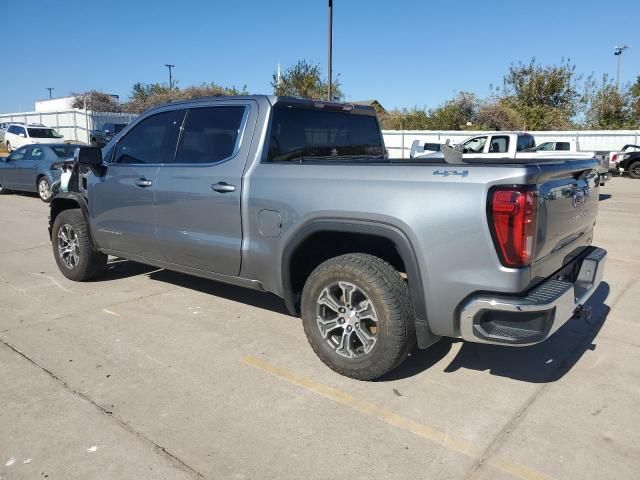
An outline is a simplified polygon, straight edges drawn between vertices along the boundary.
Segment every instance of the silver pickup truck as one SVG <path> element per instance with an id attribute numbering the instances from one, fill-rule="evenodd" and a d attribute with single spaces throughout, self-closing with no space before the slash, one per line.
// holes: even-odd
<path id="1" fill-rule="evenodd" d="M 64 276 L 82 282 L 103 273 L 109 255 L 271 293 L 281 296 L 292 315 L 300 316 L 310 344 L 323 362 L 339 373 L 357 379 L 376 379 L 398 366 L 415 347 L 427 348 L 443 336 L 490 344 L 529 345 L 544 341 L 571 318 L 588 309 L 582 307 L 602 280 L 606 252 L 591 245 L 598 207 L 599 183 L 596 160 L 545 160 L 469 158 L 454 166 L 445 160 L 389 160 L 373 108 L 270 96 L 211 98 L 172 104 L 150 110 L 131 123 L 102 150 L 89 147 L 79 149 L 72 179 L 51 201 L 50 232 L 55 259 Z"/>

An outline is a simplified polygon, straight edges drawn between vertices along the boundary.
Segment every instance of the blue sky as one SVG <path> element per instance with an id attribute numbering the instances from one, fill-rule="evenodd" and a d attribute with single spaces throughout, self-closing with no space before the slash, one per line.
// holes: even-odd
<path id="1" fill-rule="evenodd" d="M 326 67 L 327 47 L 327 0 L 224 0 L 126 0 L 12 0 L 2 3 L 4 59 L 0 83 L 0 112 L 32 110 L 34 100 L 47 97 L 46 87 L 54 87 L 56 97 L 93 88 L 127 97 L 134 82 L 167 82 L 168 76 L 164 63 L 175 64 L 174 76 L 182 87 L 212 81 L 225 86 L 246 86 L 251 93 L 271 93 L 270 79 L 278 61 L 285 67 L 303 57 Z M 633 45 L 623 56 L 622 81 L 633 81 L 640 72 L 640 29 L 622 28 L 638 11 L 637 1 L 619 0 L 615 2 L 544 0 L 533 2 L 393 0 L 334 0 L 334 71 L 339 73 L 348 100 L 376 98 L 386 107 L 435 106 L 464 89 L 485 96 L 491 83 L 498 84 L 511 62 L 527 61 L 534 56 L 543 63 L 555 63 L 568 56 L 576 65 L 579 73 L 615 76 L 616 68 L 613 46 L 624 42 Z"/>

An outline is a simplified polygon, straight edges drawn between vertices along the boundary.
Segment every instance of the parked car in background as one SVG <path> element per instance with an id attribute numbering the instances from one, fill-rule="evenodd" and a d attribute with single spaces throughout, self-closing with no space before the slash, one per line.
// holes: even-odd
<path id="1" fill-rule="evenodd" d="M 418 156 L 431 154 L 441 151 L 441 144 L 436 142 L 430 142 L 422 143 L 418 140 L 414 140 L 411 147 L 410 154 L 410 158 L 414 158 Z"/>
<path id="2" fill-rule="evenodd" d="M 564 152 L 566 153 L 573 152 L 588 156 L 589 158 L 594 157 L 600 162 L 600 166 L 598 168 L 598 172 L 600 176 L 601 185 L 604 185 L 610 178 L 608 156 L 602 152 L 588 151 L 581 151 L 578 142 L 571 140 L 563 140 L 561 141 L 551 141 L 545 142 L 537 146 L 535 150 L 538 152 Z"/>
<path id="3" fill-rule="evenodd" d="M 111 139 L 125 128 L 127 124 L 125 123 L 105 123 L 101 129 L 91 131 L 91 135 L 90 142 L 92 146 L 102 147 L 106 145 Z"/>
<path id="4" fill-rule="evenodd" d="M 3 122 L 5 123 L 0 123 L 0 144 L 4 146 L 4 142 L 5 134 L 10 124 L 9 122 Z"/>
<path id="5" fill-rule="evenodd" d="M 10 190 L 17 191 L 37 192 L 44 202 L 49 202 L 51 198 L 51 185 L 60 178 L 60 169 L 51 167 L 55 164 L 72 158 L 78 145 L 72 144 L 39 144 L 20 147 L 7 157 L 0 157 L 0 193 L 6 193 Z"/>
<path id="6" fill-rule="evenodd" d="M 145 112 L 103 149 L 82 146 L 77 153 L 78 168 L 91 168 L 85 192 L 80 179 L 70 179 L 68 191 L 57 194 L 51 203 L 49 224 L 53 255 L 62 274 L 73 281 L 86 281 L 105 272 L 109 255 L 280 295 L 292 315 L 300 315 L 308 341 L 321 360 L 340 374 L 363 380 L 375 379 L 399 365 L 416 346 L 427 348 L 443 336 L 497 345 L 531 345 L 545 340 L 573 316 L 589 312 L 583 306 L 602 280 L 606 252 L 591 245 L 598 206 L 598 163 L 592 158 L 541 159 L 473 156 L 456 165 L 447 159 L 430 163 L 414 159 L 389 159 L 374 108 L 272 96 L 239 96 L 174 102 Z M 506 148 L 520 141 L 519 133 L 485 138 Z M 260 340 L 252 337 L 248 348 L 256 348 Z"/>
<path id="7" fill-rule="evenodd" d="M 621 151 L 615 152 L 611 152 L 609 158 L 609 168 L 613 171 L 619 172 L 626 171 L 632 179 L 640 179 L 640 146 L 631 144 L 628 144 L 623 147 Z"/>
<path id="8" fill-rule="evenodd" d="M 11 152 L 25 145 L 33 144 L 54 143 L 64 143 L 64 137 L 52 128 L 39 124 L 28 124 L 10 123 L 5 134 L 4 143 L 8 151 Z"/>
<path id="9" fill-rule="evenodd" d="M 497 131 L 484 133 L 470 137 L 457 144 L 455 148 L 461 151 L 463 159 L 469 158 L 482 159 L 512 159 L 525 158 L 534 160 L 552 158 L 563 159 L 594 158 L 593 152 L 551 151 L 537 151 L 535 139 L 530 133 Z M 417 155 L 416 158 L 422 158 L 426 157 L 434 159 L 444 157 L 442 151 L 425 155 Z"/>

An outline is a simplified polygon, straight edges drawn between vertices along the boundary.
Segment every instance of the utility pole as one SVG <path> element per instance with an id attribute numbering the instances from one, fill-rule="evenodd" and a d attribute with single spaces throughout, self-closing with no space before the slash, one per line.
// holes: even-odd
<path id="1" fill-rule="evenodd" d="M 169 71 L 169 88 L 171 91 L 173 86 L 172 81 L 172 68 L 174 68 L 176 66 L 172 64 L 165 64 Z"/>
<path id="2" fill-rule="evenodd" d="M 49 99 L 52 99 L 52 91 L 55 89 L 52 87 L 46 87 L 46 88 L 49 92 Z"/>
<path id="3" fill-rule="evenodd" d="M 614 48 L 614 54 L 617 58 L 617 68 L 616 87 L 619 92 L 620 89 L 620 83 L 621 63 L 622 53 L 627 49 L 631 47 L 628 45 L 624 45 L 620 47 L 616 46 Z"/>
<path id="4" fill-rule="evenodd" d="M 328 101 L 332 101 L 332 37 L 333 11 L 333 0 L 328 0 Z"/>

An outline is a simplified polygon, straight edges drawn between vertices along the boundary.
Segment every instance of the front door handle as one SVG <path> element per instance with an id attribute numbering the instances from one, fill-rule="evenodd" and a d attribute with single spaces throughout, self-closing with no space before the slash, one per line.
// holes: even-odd
<path id="1" fill-rule="evenodd" d="M 152 186 L 153 184 L 153 182 L 144 178 L 142 178 L 135 181 L 135 185 L 142 188 L 146 188 Z"/>
<path id="2" fill-rule="evenodd" d="M 236 189 L 235 185 L 228 184 L 227 182 L 219 182 L 217 183 L 212 185 L 212 189 L 217 192 L 224 193 L 232 192 Z"/>

